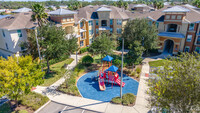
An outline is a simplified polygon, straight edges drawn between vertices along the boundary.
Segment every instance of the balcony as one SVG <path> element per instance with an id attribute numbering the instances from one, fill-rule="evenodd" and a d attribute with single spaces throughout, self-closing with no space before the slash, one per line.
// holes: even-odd
<path id="1" fill-rule="evenodd" d="M 181 38 L 185 38 L 185 36 L 183 34 L 174 32 L 161 32 L 157 35 L 159 36 L 168 37 Z"/>
<path id="2" fill-rule="evenodd" d="M 106 30 L 110 30 L 110 27 L 106 26 L 103 26 L 99 27 L 99 30 L 103 31 Z"/>

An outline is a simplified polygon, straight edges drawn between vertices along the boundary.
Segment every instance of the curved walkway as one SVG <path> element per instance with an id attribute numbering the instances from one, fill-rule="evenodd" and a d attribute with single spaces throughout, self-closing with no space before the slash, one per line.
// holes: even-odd
<path id="1" fill-rule="evenodd" d="M 148 97 L 149 96 L 145 93 L 148 88 L 146 85 L 146 81 L 147 77 L 145 77 L 145 73 L 149 73 L 149 68 L 148 59 L 144 59 L 142 69 L 141 76 L 138 89 L 137 95 L 136 102 L 135 106 L 131 107 L 119 105 L 112 104 L 108 102 L 105 102 L 94 100 L 81 97 L 73 96 L 65 94 L 58 92 L 55 90 L 58 86 L 64 82 L 63 79 L 58 80 L 58 81 L 49 87 L 42 87 L 38 86 L 36 90 L 34 90 L 35 92 L 40 93 L 49 97 L 51 101 L 57 102 L 62 104 L 76 107 L 80 108 L 94 111 L 98 112 L 111 113 L 145 113 L 149 112 L 148 103 L 148 101 L 146 100 Z M 39 111 L 37 111 L 34 113 L 39 113 Z M 51 111 L 50 111 L 47 113 L 51 113 Z"/>

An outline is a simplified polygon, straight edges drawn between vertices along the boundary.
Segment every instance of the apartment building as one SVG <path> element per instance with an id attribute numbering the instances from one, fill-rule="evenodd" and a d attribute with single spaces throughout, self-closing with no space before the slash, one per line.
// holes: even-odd
<path id="1" fill-rule="evenodd" d="M 0 19 L 0 56 L 6 57 L 9 56 L 13 56 L 11 55 L 18 53 L 16 52 L 20 52 L 24 50 L 25 49 L 20 46 L 20 44 L 23 42 L 27 40 L 27 32 L 30 31 L 28 30 L 33 28 L 38 24 L 32 21 L 31 22 L 31 18 L 32 12 L 27 12 L 23 13 L 16 13 L 18 14 L 8 16 L 2 19 Z"/>
<path id="2" fill-rule="evenodd" d="M 158 29 L 159 47 L 159 52 L 168 52 L 173 54 L 177 54 L 179 52 L 191 52 L 196 51 L 200 54 L 200 28 L 199 30 L 200 24 L 200 13 L 193 8 L 184 5 L 182 6 L 166 6 L 163 8 L 159 10 L 146 14 L 141 15 L 140 18 L 148 18 L 150 24 L 155 23 Z"/>
<path id="3" fill-rule="evenodd" d="M 133 16 L 131 12 L 117 7 L 104 5 L 100 6 L 94 6 L 90 5 L 79 9 L 75 11 L 72 11 L 63 9 L 59 9 L 55 11 L 49 12 L 50 17 L 50 21 L 51 20 L 58 24 L 56 25 L 61 25 L 64 30 L 65 28 L 67 35 L 68 33 L 67 37 L 71 34 L 72 34 L 78 38 L 78 41 L 80 48 L 88 46 L 92 43 L 95 37 L 96 37 L 103 32 L 106 32 L 110 34 L 114 33 L 120 36 L 123 30 L 123 28 L 126 24 L 129 19 Z"/>

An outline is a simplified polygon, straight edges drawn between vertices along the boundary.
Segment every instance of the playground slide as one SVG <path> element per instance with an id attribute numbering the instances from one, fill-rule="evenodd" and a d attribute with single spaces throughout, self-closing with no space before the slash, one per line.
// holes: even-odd
<path id="1" fill-rule="evenodd" d="M 104 82 L 104 79 L 102 79 L 98 78 L 99 88 L 102 92 L 103 91 L 106 89 Z"/>
<path id="2" fill-rule="evenodd" d="M 119 79 L 115 79 L 115 81 L 119 86 L 121 84 L 121 80 Z M 122 81 L 122 87 L 126 86 L 125 85 L 124 81 L 123 83 Z"/>

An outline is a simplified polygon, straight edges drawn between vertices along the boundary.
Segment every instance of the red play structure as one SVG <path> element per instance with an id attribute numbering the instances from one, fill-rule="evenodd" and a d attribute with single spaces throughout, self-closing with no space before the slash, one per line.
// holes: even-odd
<path id="1" fill-rule="evenodd" d="M 115 83 L 119 85 L 120 87 L 121 81 L 119 78 L 119 76 L 117 72 L 118 68 L 116 66 L 112 65 L 112 60 L 113 58 L 108 55 L 104 58 L 103 59 L 103 65 L 102 69 L 99 70 L 98 78 L 99 86 L 100 90 L 103 91 L 106 89 L 105 84 L 105 82 L 110 83 L 112 83 L 112 88 L 114 83 L 115 85 Z M 122 84 L 122 87 L 126 86 L 125 85 L 124 81 Z"/>

